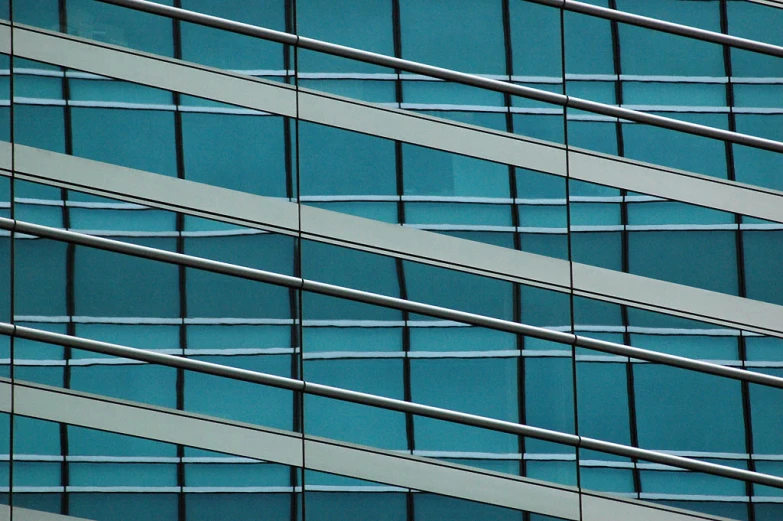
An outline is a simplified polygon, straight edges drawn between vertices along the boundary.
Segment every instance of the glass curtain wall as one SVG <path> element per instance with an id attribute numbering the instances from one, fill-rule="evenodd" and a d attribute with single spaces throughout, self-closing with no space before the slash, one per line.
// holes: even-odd
<path id="1" fill-rule="evenodd" d="M 109 44 L 101 49 L 212 72 L 200 93 L 251 76 L 270 98 L 257 95 L 252 104 L 198 94 L 193 84 L 178 89 L 152 75 L 118 77 L 15 49 L 13 38 L 0 64 L 0 140 L 16 145 L 0 178 L 0 216 L 173 252 L 781 376 L 783 328 L 737 317 L 711 316 L 676 297 L 682 286 L 702 290 L 699 299 L 783 306 L 781 222 L 586 180 L 576 157 L 580 155 L 605 159 L 604 169 L 622 160 L 780 191 L 781 154 L 664 129 L 347 59 L 88 0 L 0 1 L 0 17 L 53 32 Z M 0 322 L 140 348 L 670 453 L 743 469 L 781 476 L 780 390 L 414 313 L 11 231 L 0 231 Z M 263 426 L 299 438 L 301 464 L 262 461 L 187 443 L 157 441 L 5 413 L 0 437 L 6 503 L 30 509 L 106 521 L 144 517 L 169 520 L 222 519 L 226 514 L 277 519 L 555 519 L 537 514 L 307 468 L 306 437 L 319 437 L 747 521 L 776 520 L 782 514 L 779 489 L 378 408 L 1 335 L 5 377 L 47 386 Z M 526 0 L 172 0 L 158 3 L 566 95 L 781 141 L 781 59 L 566 11 Z M 658 1 L 597 0 L 590 3 L 723 33 L 782 44 L 783 10 L 739 0 Z M 70 184 L 34 172 L 23 154 L 57 153 L 63 171 L 103 169 L 118 178 L 137 176 L 138 194 Z M 363 118 L 405 113 L 406 121 L 437 122 L 425 136 L 313 112 L 304 97 L 361 108 Z M 647 294 L 628 296 L 611 284 L 637 284 L 638 277 L 677 285 L 663 305 Z M 493 151 L 468 152 L 470 140 L 537 147 L 520 161 Z M 172 178 L 171 192 L 141 196 L 145 179 Z M 458 144 L 441 144 L 432 134 L 473 133 Z M 588 289 L 583 270 L 592 268 L 608 283 Z M 198 191 L 191 207 L 174 199 Z M 244 220 L 237 215 L 266 215 L 267 222 Z"/>

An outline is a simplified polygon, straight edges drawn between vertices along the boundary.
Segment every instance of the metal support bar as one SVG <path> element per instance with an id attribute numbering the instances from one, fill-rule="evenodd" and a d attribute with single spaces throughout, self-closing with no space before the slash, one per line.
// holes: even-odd
<path id="1" fill-rule="evenodd" d="M 783 57 L 783 47 L 753 40 L 666 21 L 658 19 L 599 6 L 573 0 L 525 0 L 531 2 L 614 21 L 651 29 L 657 31 L 686 37 L 777 57 Z"/>
<path id="2" fill-rule="evenodd" d="M 758 137 L 697 124 L 551 92 L 420 63 L 300 36 L 178 8 L 163 5 L 144 0 L 99 0 L 104 2 L 154 14 L 285 44 L 414 73 L 540 101 L 574 109 L 582 110 L 659 127 L 776 152 L 783 153 L 783 142 Z"/>
<path id="3" fill-rule="evenodd" d="M 594 450 L 626 457 L 639 459 L 719 476 L 747 481 L 783 489 L 783 478 L 668 454 L 526 425 L 390 398 L 289 378 L 120 345 L 103 342 L 4 323 L 0 323 L 0 334 L 64 346 L 213 375 L 371 406 L 517 435 L 535 438 L 578 448 Z"/>
<path id="4" fill-rule="evenodd" d="M 500 319 L 354 289 L 227 263 L 94 236 L 0 217 L 0 229 L 71 243 L 232 276 L 327 295 L 458 322 L 500 331 L 527 336 L 642 360 L 776 388 L 783 389 L 783 378 L 770 375 L 643 349 Z"/>

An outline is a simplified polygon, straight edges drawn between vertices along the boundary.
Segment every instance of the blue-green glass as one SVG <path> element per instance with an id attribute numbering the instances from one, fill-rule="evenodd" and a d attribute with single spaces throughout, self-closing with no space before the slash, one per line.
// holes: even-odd
<path id="1" fill-rule="evenodd" d="M 735 234 L 730 231 L 633 231 L 628 234 L 628 258 L 630 272 L 639 275 L 714 291 L 731 294 L 738 294 L 737 256 Z"/>
<path id="2" fill-rule="evenodd" d="M 509 197 L 508 166 L 417 146 L 403 144 L 404 195 L 439 196 L 497 197 Z"/>
<path id="3" fill-rule="evenodd" d="M 301 189 L 302 195 L 397 195 L 394 142 L 379 138 L 304 122 L 299 124 L 299 166 Z"/>
<path id="4" fill-rule="evenodd" d="M 509 3 L 513 66 L 513 74 L 519 76 L 542 76 L 562 78 L 560 17 L 560 13 L 558 9 L 525 1 L 517 1 Z"/>
<path id="5" fill-rule="evenodd" d="M 308 491 L 306 495 L 307 509 L 307 518 L 311 521 L 358 521 L 366 519 L 371 519 L 381 521 L 404 521 L 408 520 L 407 509 L 407 494 L 398 492 L 394 493 L 385 492 L 378 493 L 338 491 L 330 492 Z"/>
<path id="6" fill-rule="evenodd" d="M 574 406 L 572 361 L 570 356 L 566 358 L 530 357 L 525 359 L 524 396 L 525 400 L 525 423 L 532 426 L 564 432 L 574 432 Z M 527 439 L 525 449 L 529 452 L 573 452 L 570 447 L 552 444 L 539 440 Z M 569 349 L 568 346 L 558 345 L 557 349 Z"/>
<path id="7" fill-rule="evenodd" d="M 512 319 L 513 305 L 513 285 L 507 282 L 453 270 L 449 270 L 428 265 L 404 261 L 404 265 L 408 296 L 411 300 L 505 319 Z"/>
<path id="8" fill-rule="evenodd" d="M 185 113 L 182 117 L 182 125 L 185 171 L 185 179 L 222 187 L 262 195 L 282 197 L 286 195 L 287 182 L 286 177 L 285 138 L 283 118 L 275 116 L 254 116 L 218 114 L 199 114 Z"/>
<path id="9" fill-rule="evenodd" d="M 70 493 L 69 498 L 69 515 L 100 521 L 130 521 L 144 518 L 151 521 L 173 521 L 177 519 L 178 494 L 169 493 L 132 493 L 118 494 L 96 493 Z"/>
<path id="10" fill-rule="evenodd" d="M 780 258 L 783 254 L 783 231 L 742 231 L 746 290 L 749 298 L 783 305 L 783 281 L 780 276 L 779 267 Z"/>
<path id="11" fill-rule="evenodd" d="M 721 178 L 727 178 L 727 165 L 725 145 L 722 141 L 640 124 L 623 124 L 623 131 L 625 154 L 628 158 Z M 664 116 L 722 129 L 728 129 L 726 114 L 695 114 L 665 113 Z"/>
<path id="12" fill-rule="evenodd" d="M 564 16 L 565 38 L 565 67 L 568 74 L 615 74 L 613 55 L 611 25 L 608 20 L 567 11 Z"/>
<path id="13" fill-rule="evenodd" d="M 630 25 L 620 24 L 619 29 L 622 70 L 624 74 L 643 75 L 724 76 L 723 49 L 719 45 Z M 664 0 L 653 2 L 639 2 L 632 0 L 617 1 L 617 9 L 635 12 L 642 15 L 676 22 L 713 31 L 720 32 L 720 10 L 717 2 L 681 2 L 674 0 Z"/>
<path id="14" fill-rule="evenodd" d="M 501 3 L 489 0 L 434 0 L 427 2 L 419 2 L 415 0 L 400 0 L 400 8 L 402 51 L 403 58 L 472 73 L 505 74 L 504 48 Z"/>
<path id="15" fill-rule="evenodd" d="M 291 494 L 287 493 L 188 493 L 185 497 L 185 509 L 187 521 L 218 521 L 224 519 L 241 519 L 247 517 L 249 513 L 263 513 L 264 518 L 273 521 L 289 521 L 291 517 L 292 503 Z"/>
<path id="16" fill-rule="evenodd" d="M 780 174 L 783 168 L 783 154 L 734 144 L 734 164 L 737 181 L 779 190 L 783 190 L 783 178 Z M 779 141 L 783 138 L 783 116 L 775 114 L 764 115 L 748 114 L 737 114 L 736 119 L 738 132 L 744 133 Z"/>
<path id="17" fill-rule="evenodd" d="M 71 108 L 73 149 L 74 155 L 118 165 L 170 176 L 176 176 L 177 169 L 176 162 L 175 145 L 174 114 L 168 111 L 130 110 L 99 108 Z"/>
<path id="18" fill-rule="evenodd" d="M 15 296 L 15 315 L 51 315 L 58 316 L 67 315 L 66 308 L 66 244 L 62 242 L 43 239 L 26 239 L 18 238 L 15 242 L 14 290 Z"/>
<path id="19" fill-rule="evenodd" d="M 76 247 L 74 262 L 74 299 L 75 313 L 79 315 L 99 317 L 179 317 L 179 287 L 177 267 L 169 264 L 83 247 Z M 173 239 L 123 239 L 137 244 L 171 251 L 176 248 Z"/>
<path id="20" fill-rule="evenodd" d="M 310 435 L 319 436 L 386 449 L 405 450 L 407 446 L 405 414 L 399 412 L 314 396 L 306 396 L 304 406 L 305 432 Z M 304 378 L 308 381 L 398 399 L 404 399 L 402 359 L 322 359 L 304 361 Z M 367 346 L 344 344 L 343 350 L 369 348 Z M 308 344 L 305 338 L 304 351 L 308 353 Z"/>
<path id="21" fill-rule="evenodd" d="M 728 23 L 728 34 L 777 45 L 783 44 L 783 33 L 779 30 L 783 23 L 783 10 L 751 2 L 731 1 L 727 3 Z M 783 59 L 740 49 L 731 49 L 732 71 L 733 75 L 747 77 L 778 77 L 783 75 Z"/>
<path id="22" fill-rule="evenodd" d="M 77 366 L 71 369 L 71 385 L 73 389 L 100 395 L 129 400 L 164 407 L 175 408 L 177 403 L 176 392 L 176 370 L 169 367 L 146 365 L 96 365 L 92 366 Z"/>
<path id="23" fill-rule="evenodd" d="M 293 393 L 287 390 L 194 372 L 187 372 L 185 376 L 184 391 L 185 410 L 196 413 L 290 431 L 293 426 Z M 291 377 L 291 355 L 238 355 L 236 356 L 201 356 L 192 358 L 213 363 L 287 377 Z"/>
<path id="24" fill-rule="evenodd" d="M 173 56 L 174 47 L 173 32 L 173 25 L 168 18 L 92 0 L 66 0 L 67 32 L 73 35 L 166 56 Z M 166 5 L 173 5 L 173 0 L 160 0 L 156 2 Z"/>
<path id="25" fill-rule="evenodd" d="M 779 427 L 783 421 L 783 412 L 779 405 L 783 394 L 781 390 L 759 385 L 750 385 L 749 390 L 754 452 L 758 454 L 779 454 L 783 452 L 783 440 Z M 783 373 L 780 369 L 765 369 L 760 372 L 780 377 Z M 781 474 L 779 468 L 777 474 Z"/>
<path id="26" fill-rule="evenodd" d="M 387 0 L 300 0 L 296 3 L 297 31 L 300 35 L 390 56 L 394 56 L 394 48 L 392 24 L 392 2 Z M 298 59 L 299 72 L 392 72 L 370 64 L 305 50 L 299 50 Z"/>
<path id="27" fill-rule="evenodd" d="M 415 359 L 411 361 L 411 385 L 412 401 L 514 422 L 518 421 L 519 407 L 518 401 L 519 389 L 516 358 L 442 358 L 438 359 Z M 518 448 L 518 438 L 506 434 L 422 417 L 414 417 L 415 448 L 422 450 L 495 452 L 501 453 L 516 452 Z"/>
<path id="28" fill-rule="evenodd" d="M 182 48 L 182 59 L 223 69 L 256 71 L 269 70 L 282 70 L 284 66 L 282 45 L 273 42 L 189 23 L 183 23 L 181 28 Z M 224 0 L 217 2 L 210 0 L 181 0 L 181 8 L 280 31 L 286 31 L 285 1 L 280 0 L 260 0 L 249 3 L 241 0 Z"/>
<path id="29" fill-rule="evenodd" d="M 634 388 L 638 438 L 641 447 L 655 449 L 725 452 L 745 452 L 745 432 L 740 383 L 732 380 L 675 368 L 650 364 L 634 366 Z M 689 429 L 683 429 L 682 425 L 688 425 Z"/>
<path id="30" fill-rule="evenodd" d="M 577 367 L 578 415 L 580 435 L 586 436 L 622 444 L 630 444 L 631 437 L 630 433 L 629 410 L 626 364 L 601 362 L 578 362 Z M 600 354 L 593 351 L 591 354 Z"/>

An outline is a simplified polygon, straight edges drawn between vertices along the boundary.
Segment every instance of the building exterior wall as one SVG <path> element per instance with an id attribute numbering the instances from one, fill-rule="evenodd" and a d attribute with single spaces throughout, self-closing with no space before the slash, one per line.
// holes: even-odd
<path id="1" fill-rule="evenodd" d="M 0 110 L 0 162 L 0 217 L 32 223 L 680 356 L 783 377 L 782 158 L 778 153 L 421 76 L 89 0 L 15 0 L 0 16 L 27 27 L 3 25 L 0 87 L 7 101 Z M 783 474 L 782 390 L 524 335 L 95 248 L 6 230 L 0 239 L 0 322 L 400 399 L 778 476 Z M 268 428 L 301 448 L 301 458 L 233 452 L 194 438 L 154 436 L 63 416 L 24 414 L 11 396 L 0 432 L 6 504 L 93 520 L 310 519 L 549 519 L 539 507 L 528 509 L 460 491 L 461 476 L 443 490 L 388 472 L 340 475 L 337 455 L 320 464 L 314 447 L 308 464 L 307 437 L 320 437 L 461 466 L 453 474 L 486 471 L 547 482 L 559 491 L 593 491 L 734 519 L 762 521 L 781 518 L 780 489 L 451 422 L 25 339 L 11 332 L 0 337 L 8 379 L 192 413 Z M 783 140 L 783 59 L 615 22 L 524 0 L 274 0 L 232 1 L 176 0 L 176 7 L 539 89 L 773 140 Z M 607 0 L 589 3 L 782 46 L 783 9 L 746 0 Z M 589 520 L 599 496 L 585 496 L 563 518 Z M 133 416 L 118 405 L 105 415 Z M 362 461 L 357 448 L 345 461 Z M 648 519 L 670 519 L 666 509 Z"/>

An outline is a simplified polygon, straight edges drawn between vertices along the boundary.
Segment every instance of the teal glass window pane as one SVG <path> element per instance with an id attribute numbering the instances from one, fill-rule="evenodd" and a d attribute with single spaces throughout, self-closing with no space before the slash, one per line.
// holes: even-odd
<path id="1" fill-rule="evenodd" d="M 783 10 L 750 2 L 733 2 L 727 2 L 728 24 L 728 30 L 729 34 L 777 45 L 783 45 L 783 33 L 779 30 L 783 25 Z M 731 49 L 732 71 L 734 76 L 755 77 L 778 77 L 783 76 L 783 59 L 740 49 Z"/>
<path id="2" fill-rule="evenodd" d="M 660 231 L 640 232 L 628 233 L 629 266 L 632 273 L 644 276 L 729 294 L 737 294 L 738 288 L 735 234 L 729 231 Z"/>
<path id="3" fill-rule="evenodd" d="M 567 129 L 569 142 L 569 146 L 582 148 L 597 152 L 616 155 L 617 153 L 617 126 L 613 123 L 597 122 L 577 121 L 569 120 Z M 614 104 L 614 100 L 610 100 L 608 104 Z M 569 94 L 577 96 L 577 94 Z"/>
<path id="4" fill-rule="evenodd" d="M 45 315 L 59 316 L 66 315 L 66 253 L 67 245 L 63 242 L 41 239 L 17 239 L 15 243 L 15 262 L 14 266 L 15 286 L 15 314 L 40 316 Z"/>
<path id="5" fill-rule="evenodd" d="M 511 226 L 511 214 L 509 205 L 491 204 L 449 203 L 414 203 L 405 203 L 405 215 L 407 224 L 426 224 L 437 225 L 441 224 L 462 225 L 478 225 Z"/>
<path id="6" fill-rule="evenodd" d="M 440 359 L 415 359 L 411 361 L 411 401 L 514 422 L 518 421 L 518 383 L 516 358 L 481 358 L 477 359 L 444 358 Z M 414 417 L 414 426 L 416 448 L 422 450 L 453 450 L 508 453 L 518 451 L 518 438 L 506 434 L 422 417 Z"/>
<path id="7" fill-rule="evenodd" d="M 727 178 L 727 162 L 724 142 L 642 124 L 623 124 L 623 133 L 626 157 L 633 159 L 721 178 Z M 727 130 L 727 117 L 722 114 L 667 114 L 661 115 Z"/>
<path id="8" fill-rule="evenodd" d="M 726 86 L 722 83 L 706 83 L 623 81 L 623 95 L 624 103 L 635 105 L 661 105 L 684 106 L 699 106 L 722 107 L 727 104 L 726 95 Z"/>
<path id="9" fill-rule="evenodd" d="M 166 56 L 173 56 L 174 47 L 173 34 L 173 25 L 170 19 L 122 7 L 89 0 L 66 0 L 67 33 L 77 36 Z M 173 5 L 173 0 L 161 0 L 157 2 L 166 5 Z"/>
<path id="10" fill-rule="evenodd" d="M 250 513 L 263 513 L 263 519 L 271 521 L 290 521 L 291 517 L 292 502 L 290 494 L 274 493 L 190 493 L 185 496 L 185 509 L 188 521 L 215 521 L 227 519 L 241 520 L 251 517 Z"/>
<path id="11" fill-rule="evenodd" d="M 513 75 L 562 77 L 561 54 L 560 13 L 558 9 L 525 1 L 509 2 L 513 66 Z"/>
<path id="12" fill-rule="evenodd" d="M 127 487 L 131 486 L 148 487 L 170 487 L 177 486 L 177 464 L 133 463 L 128 462 L 114 463 L 103 462 L 97 463 L 69 463 L 69 485 L 74 486 L 101 487 Z"/>
<path id="13" fill-rule="evenodd" d="M 414 494 L 414 509 L 417 521 L 438 521 L 446 518 L 452 521 L 474 521 L 478 520 L 487 521 L 517 521 L 523 517 L 519 511 L 445 496 L 440 496 L 432 494 Z"/>
<path id="14" fill-rule="evenodd" d="M 781 278 L 778 266 L 783 255 L 783 231 L 768 231 L 742 231 L 744 254 L 745 280 L 748 298 L 779 304 L 783 304 L 783 278 Z"/>
<path id="15" fill-rule="evenodd" d="M 402 53 L 403 58 L 472 73 L 505 74 L 503 30 L 503 21 L 500 2 L 485 0 L 435 0 L 424 2 L 413 0 L 400 0 L 400 6 Z"/>
<path id="16" fill-rule="evenodd" d="M 626 368 L 625 364 L 609 363 L 594 363 L 579 362 L 577 367 L 578 412 L 579 430 L 580 435 L 623 444 L 630 444 L 630 430 Z"/>
<path id="17" fill-rule="evenodd" d="M 508 167 L 504 165 L 411 145 L 403 145 L 404 186 L 406 195 L 464 196 L 477 197 L 509 197 Z"/>
<path id="18" fill-rule="evenodd" d="M 293 393 L 287 390 L 216 376 L 193 372 L 187 372 L 185 376 L 184 391 L 185 410 L 192 412 L 263 426 L 291 430 L 293 425 Z M 289 377 L 291 376 L 291 357 L 287 355 L 268 355 L 246 356 L 237 355 L 229 357 L 214 356 L 192 357 L 199 360 L 260 372 Z"/>
<path id="19" fill-rule="evenodd" d="M 566 11 L 564 17 L 566 54 L 565 59 L 566 71 L 570 74 L 615 74 L 614 64 L 611 25 L 609 21 L 599 18 Z"/>
<path id="20" fill-rule="evenodd" d="M 172 105 L 174 100 L 172 92 L 129 82 L 100 78 L 83 79 L 68 77 L 70 99 L 88 102 L 97 102 L 101 101 L 110 102 L 167 105 Z"/>
<path id="21" fill-rule="evenodd" d="M 407 495 L 402 493 L 359 493 L 347 492 L 307 492 L 306 496 L 307 508 L 307 518 L 311 521 L 357 521 L 367 519 L 371 519 L 379 521 L 404 521 L 408 520 L 407 509 Z"/>
<path id="22" fill-rule="evenodd" d="M 178 498 L 177 494 L 153 493 L 142 494 L 138 493 L 113 494 L 101 493 L 70 493 L 69 498 L 69 515 L 99 521 L 134 521 L 140 519 L 152 521 L 172 521 L 177 519 L 177 512 Z"/>
<path id="23" fill-rule="evenodd" d="M 749 385 L 753 440 L 753 449 L 756 454 L 783 454 L 783 439 L 781 435 L 780 426 L 783 422 L 783 408 L 779 407 L 783 397 L 783 390 L 759 385 Z M 780 369 L 766 369 L 761 372 L 780 377 L 783 373 Z"/>
<path id="24" fill-rule="evenodd" d="M 184 113 L 182 117 L 182 126 L 185 168 L 185 177 L 190 180 L 256 194 L 270 196 L 285 196 L 287 183 L 286 176 L 285 141 L 283 118 L 271 116 L 243 116 L 220 114 L 202 114 Z"/>
<path id="25" fill-rule="evenodd" d="M 90 393 L 166 407 L 175 408 L 177 403 L 176 394 L 176 372 L 174 368 L 150 365 L 96 365 L 94 366 L 76 366 L 71 369 L 71 383 L 73 389 Z"/>
<path id="26" fill-rule="evenodd" d="M 312 327 L 306 326 L 303 331 L 303 344 L 307 346 L 307 352 L 335 352 L 344 351 L 348 348 L 358 351 L 382 352 L 402 352 L 403 344 L 401 328 L 397 327 Z"/>
<path id="27" fill-rule="evenodd" d="M 83 247 L 76 247 L 74 264 L 74 294 L 75 314 L 80 315 L 98 317 L 179 317 L 178 267 L 169 264 Z M 175 249 L 174 239 L 145 239 L 129 241 L 138 244 L 171 251 Z"/>
<path id="28" fill-rule="evenodd" d="M 212 452 L 212 458 L 209 462 L 185 464 L 185 479 L 189 486 L 200 487 L 218 487 L 288 486 L 291 482 L 291 467 L 284 465 L 246 460 L 242 463 L 233 463 L 234 459 L 230 456 L 225 456 L 225 462 L 218 461 L 222 454 Z"/>
<path id="29" fill-rule="evenodd" d="M 194 24 L 183 23 L 181 29 L 183 59 L 219 68 L 237 70 L 280 70 L 284 68 L 282 46 L 276 43 Z M 280 31 L 286 31 L 285 16 L 285 2 L 278 0 L 259 0 L 251 2 L 240 0 L 222 0 L 218 2 L 210 0 L 181 0 L 181 8 Z"/>
<path id="30" fill-rule="evenodd" d="M 268 493 L 252 494 L 224 493 L 220 494 L 186 494 L 185 499 L 185 509 L 188 521 L 216 521 L 222 519 L 244 519 L 249 517 L 249 513 L 256 512 L 263 513 L 263 519 L 271 521 L 289 521 L 291 517 L 291 510 L 292 506 L 290 494 L 272 494 Z"/>
<path id="31" fill-rule="evenodd" d="M 392 25 L 392 2 L 388 0 L 299 0 L 296 5 L 297 32 L 304 36 L 382 54 L 394 56 L 394 47 Z M 379 67 L 354 60 L 350 60 L 300 49 L 298 59 L 299 71 L 322 72 L 344 71 L 359 72 L 377 71 Z"/>
<path id="32" fill-rule="evenodd" d="M 397 195 L 394 145 L 393 141 L 303 122 L 299 126 L 299 167 L 302 195 Z"/>
<path id="33" fill-rule="evenodd" d="M 532 426 L 563 432 L 574 432 L 573 372 L 571 358 L 549 358 L 527 357 L 525 361 L 525 380 L 524 384 L 525 410 L 525 423 Z M 551 444 L 540 440 L 528 439 L 526 443 L 526 452 L 573 452 L 572 447 Z M 560 349 L 569 349 L 569 346 L 556 345 Z"/>
<path id="34" fill-rule="evenodd" d="M 14 22 L 30 25 L 53 31 L 60 31 L 60 12 L 58 0 L 37 0 L 35 1 L 14 1 L 13 7 Z M 9 19 L 8 14 L 8 7 L 9 1 L 5 0 L 0 6 L 0 16 L 5 20 Z"/>
<path id="35" fill-rule="evenodd" d="M 335 247 L 321 243 L 307 241 L 302 244 L 302 271 L 304 278 L 398 297 L 401 293 L 397 274 L 396 262 L 393 258 L 370 254 L 346 248 Z M 331 319 L 398 320 L 402 317 L 400 311 L 310 293 L 303 295 L 303 311 L 305 319 Z"/>
<path id="36" fill-rule="evenodd" d="M 571 325 L 570 306 L 570 300 L 568 294 L 530 286 L 520 286 L 521 313 L 522 323 L 545 327 Z"/>
<path id="37" fill-rule="evenodd" d="M 74 155 L 118 165 L 176 177 L 176 160 L 174 134 L 174 114 L 166 111 L 108 109 L 102 108 L 75 108 L 71 109 L 73 145 Z"/>
<path id="38" fill-rule="evenodd" d="M 783 154 L 744 146 L 734 145 L 734 151 L 736 180 L 740 182 L 762 186 L 779 190 L 783 190 L 783 178 L 780 174 L 783 169 Z M 783 140 L 783 116 L 776 115 L 737 114 L 736 118 L 737 122 L 737 131 L 743 133 L 780 141 Z M 783 59 L 779 60 L 783 63 Z"/>
<path id="39" fill-rule="evenodd" d="M 673 75 L 692 76 L 725 76 L 722 47 L 715 44 L 644 28 L 623 24 L 619 25 L 622 72 L 626 74 Z M 720 32 L 720 11 L 716 2 L 681 2 L 674 0 L 659 0 L 655 2 L 638 2 L 631 0 L 617 0 L 617 10 L 635 12 L 642 15 L 714 31 Z"/>
<path id="40" fill-rule="evenodd" d="M 175 445 L 121 435 L 73 426 L 68 426 L 68 451 L 69 455 L 90 456 L 126 456 L 137 457 L 141 456 L 160 457 L 174 457 L 177 453 Z"/>
<path id="41" fill-rule="evenodd" d="M 572 257 L 574 262 L 596 266 L 616 271 L 622 271 L 622 236 L 620 232 L 573 232 L 571 236 L 571 249 Z"/>
<path id="42" fill-rule="evenodd" d="M 650 364 L 634 365 L 634 380 L 638 439 L 641 447 L 655 449 L 745 453 L 745 432 L 742 407 L 741 387 L 739 382 L 709 375 L 669 367 Z M 682 425 L 688 425 L 688 429 L 683 429 Z"/>
<path id="43" fill-rule="evenodd" d="M 513 302 L 512 283 L 457 271 L 404 261 L 404 265 L 408 296 L 411 300 L 505 319 L 512 319 Z"/>
<path id="44" fill-rule="evenodd" d="M 354 249 L 338 247 L 313 241 L 304 241 L 302 245 L 302 271 L 305 278 L 393 296 L 399 296 L 400 288 L 396 268 L 396 262 L 394 258 L 362 252 Z"/>
<path id="45" fill-rule="evenodd" d="M 64 110 L 60 107 L 54 107 L 16 104 L 14 108 L 14 139 L 16 143 L 61 153 L 65 152 L 65 141 Z"/>
<path id="46" fill-rule="evenodd" d="M 535 114 L 514 114 L 513 118 L 514 132 L 519 135 L 556 143 L 563 143 L 565 134 L 562 114 L 545 115 Z"/>
<path id="47" fill-rule="evenodd" d="M 382 448 L 406 450 L 407 446 L 405 415 L 395 411 L 308 395 L 305 399 L 305 429 L 308 434 Z M 309 381 L 397 399 L 404 399 L 402 359 L 309 360 L 304 361 L 304 378 Z M 347 344 L 343 349 L 351 349 Z M 307 353 L 306 342 L 304 348 Z"/>

